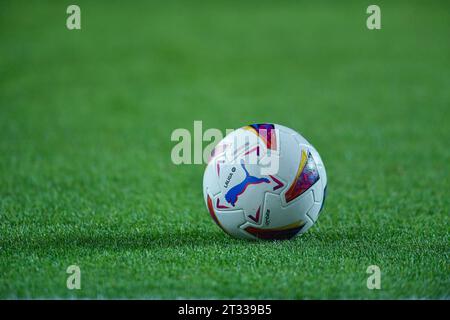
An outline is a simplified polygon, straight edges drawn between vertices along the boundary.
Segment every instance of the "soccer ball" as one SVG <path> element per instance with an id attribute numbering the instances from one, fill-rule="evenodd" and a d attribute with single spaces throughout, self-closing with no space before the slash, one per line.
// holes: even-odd
<path id="1" fill-rule="evenodd" d="M 325 168 L 319 153 L 306 139 L 292 129 L 276 124 L 253 124 L 234 131 L 225 137 L 213 150 L 204 174 L 203 183 L 204 199 L 208 210 L 215 223 L 224 231 L 234 237 L 248 239 L 289 239 L 305 232 L 316 222 L 323 207 L 326 194 L 327 180 Z"/>

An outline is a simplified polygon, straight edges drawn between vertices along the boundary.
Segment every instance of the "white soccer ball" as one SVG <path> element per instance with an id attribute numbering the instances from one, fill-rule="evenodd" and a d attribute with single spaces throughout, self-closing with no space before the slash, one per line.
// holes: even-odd
<path id="1" fill-rule="evenodd" d="M 326 193 L 327 179 L 325 168 L 319 153 L 306 139 L 292 129 L 276 124 L 253 124 L 234 131 L 225 137 L 214 149 L 204 174 L 203 183 L 204 198 L 211 217 L 225 232 L 234 237 L 248 239 L 288 239 L 305 232 L 316 222 L 323 207 Z"/>

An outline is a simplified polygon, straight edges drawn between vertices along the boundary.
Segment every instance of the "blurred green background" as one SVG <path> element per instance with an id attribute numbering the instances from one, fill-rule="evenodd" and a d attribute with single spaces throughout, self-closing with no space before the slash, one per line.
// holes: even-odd
<path id="1" fill-rule="evenodd" d="M 450 290 L 449 255 L 449 205 L 450 8 L 449 1 L 376 1 L 381 8 L 382 30 L 366 29 L 368 1 L 325 2 L 275 1 L 129 1 L 75 1 L 81 8 L 81 30 L 66 30 L 68 1 L 0 1 L 0 298 L 9 298 L 341 298 L 448 298 Z M 211 220 L 202 199 L 203 165 L 174 166 L 170 158 L 172 131 L 177 128 L 193 129 L 193 120 L 202 120 L 204 129 L 214 127 L 223 130 L 257 122 L 281 123 L 300 132 L 319 150 L 326 165 L 329 180 L 327 205 L 316 226 L 294 241 L 257 243 L 229 239 Z M 81 266 L 82 290 L 69 291 L 66 287 L 66 268 L 73 264 Z M 379 265 L 382 272 L 382 290 L 367 290 L 367 265 Z"/>

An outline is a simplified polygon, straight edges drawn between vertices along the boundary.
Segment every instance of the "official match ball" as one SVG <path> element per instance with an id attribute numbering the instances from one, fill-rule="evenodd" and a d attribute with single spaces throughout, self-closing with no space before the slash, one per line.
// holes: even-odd
<path id="1" fill-rule="evenodd" d="M 279 240 L 292 238 L 307 231 L 317 220 L 324 204 L 327 185 L 327 177 L 323 162 L 318 152 L 307 140 L 294 130 L 277 124 L 252 124 L 234 131 L 221 140 L 213 150 L 204 174 L 203 183 L 204 200 L 210 215 L 215 223 L 225 232 L 234 237 L 248 239 Z"/>

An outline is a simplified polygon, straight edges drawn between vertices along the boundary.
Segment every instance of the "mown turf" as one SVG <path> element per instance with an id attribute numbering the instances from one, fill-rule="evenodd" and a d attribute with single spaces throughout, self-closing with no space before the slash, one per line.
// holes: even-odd
<path id="1" fill-rule="evenodd" d="M 65 27 L 67 1 L 1 1 L 0 14 L 0 298 L 64 298 L 69 297 L 122 298 L 448 298 L 450 292 L 449 247 L 450 77 L 449 2 L 377 1 L 382 10 L 382 31 L 368 31 L 365 25 L 367 2 L 357 1 L 338 6 L 330 2 L 258 2 L 228 1 L 209 3 L 186 1 L 162 3 L 94 1 L 77 1 L 82 11 L 82 31 L 68 31 Z M 294 241 L 258 243 L 230 239 L 210 219 L 202 199 L 202 165 L 176 166 L 171 163 L 171 132 L 178 127 L 192 129 L 194 120 L 203 120 L 204 128 L 216 127 L 222 130 L 260 121 L 280 123 L 298 130 L 316 146 L 325 162 L 329 178 L 327 205 L 316 226 Z M 81 266 L 82 290 L 70 292 L 66 287 L 66 268 L 73 263 Z M 367 290 L 367 266 L 378 265 L 382 270 L 381 290 Z"/>

